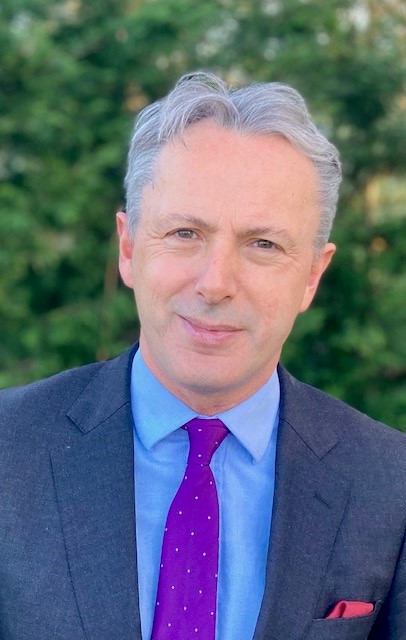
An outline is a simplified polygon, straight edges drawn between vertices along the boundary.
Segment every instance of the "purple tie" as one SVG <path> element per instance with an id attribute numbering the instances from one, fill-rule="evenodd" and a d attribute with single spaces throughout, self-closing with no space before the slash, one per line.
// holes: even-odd
<path id="1" fill-rule="evenodd" d="M 151 640 L 215 640 L 217 582 L 219 547 L 219 507 L 215 480 L 209 465 L 215 451 L 227 435 L 228 430 L 220 420 L 195 418 L 183 426 L 188 432 L 190 443 L 190 449 L 184 477 L 169 509 L 164 534 L 156 605 Z"/>

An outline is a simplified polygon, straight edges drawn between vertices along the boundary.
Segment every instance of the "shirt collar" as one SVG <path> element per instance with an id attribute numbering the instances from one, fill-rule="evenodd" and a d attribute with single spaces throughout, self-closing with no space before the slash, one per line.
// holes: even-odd
<path id="1" fill-rule="evenodd" d="M 162 385 L 145 364 L 139 348 L 133 358 L 131 378 L 131 398 L 132 410 L 138 436 L 145 448 L 149 450 L 158 442 L 196 416 L 202 417 L 185 404 Z M 258 462 L 264 455 L 270 441 L 273 429 L 277 427 L 279 415 L 280 386 L 276 369 L 270 379 L 258 390 L 254 394 L 238 405 L 215 416 L 221 420 L 241 444 L 251 455 L 254 462 Z"/>

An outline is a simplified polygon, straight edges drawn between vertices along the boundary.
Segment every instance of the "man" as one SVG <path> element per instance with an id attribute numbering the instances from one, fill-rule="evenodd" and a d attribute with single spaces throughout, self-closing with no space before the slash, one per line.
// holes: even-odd
<path id="1" fill-rule="evenodd" d="M 146 108 L 137 121 L 128 161 L 126 213 L 117 214 L 121 277 L 135 294 L 141 326 L 140 343 L 113 361 L 91 365 L 0 395 L 1 454 L 0 635 L 3 640 L 191 640 L 400 640 L 406 638 L 406 567 L 404 541 L 406 526 L 406 438 L 321 392 L 293 379 L 277 362 L 297 314 L 308 309 L 336 247 L 327 241 L 335 211 L 341 172 L 337 152 L 311 122 L 303 100 L 292 88 L 273 83 L 230 91 L 210 73 L 185 76 L 165 99 Z"/>

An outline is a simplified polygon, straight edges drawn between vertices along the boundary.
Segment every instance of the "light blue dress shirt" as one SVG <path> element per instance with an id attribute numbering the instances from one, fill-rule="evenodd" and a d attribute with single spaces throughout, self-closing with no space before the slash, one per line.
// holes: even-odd
<path id="1" fill-rule="evenodd" d="M 216 639 L 221 640 L 252 640 L 264 592 L 266 568 L 274 490 L 276 443 L 280 393 L 278 377 L 276 371 L 267 383 L 253 395 L 237 406 L 216 416 L 227 426 L 230 432 L 214 455 L 210 465 L 216 481 L 220 508 L 220 547 Z M 134 439 L 137 548 L 138 578 L 142 635 L 143 640 L 150 640 L 157 589 L 163 533 L 168 510 L 184 474 L 189 447 L 188 435 L 181 426 L 198 415 L 170 392 L 158 381 L 145 364 L 139 348 L 134 358 L 132 367 L 131 398 L 135 429 Z"/>

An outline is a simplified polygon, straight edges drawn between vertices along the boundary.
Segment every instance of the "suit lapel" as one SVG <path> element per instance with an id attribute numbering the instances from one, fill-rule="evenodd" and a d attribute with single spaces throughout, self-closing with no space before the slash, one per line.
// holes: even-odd
<path id="1" fill-rule="evenodd" d="M 104 364 L 68 412 L 69 421 L 77 426 L 77 436 L 52 453 L 52 467 L 70 571 L 80 615 L 88 640 L 110 640 L 115 637 L 125 640 L 141 640 L 140 618 L 138 604 L 136 549 L 134 518 L 133 427 L 130 400 L 130 373 L 133 349 L 116 359 Z M 278 435 L 275 494 L 265 591 L 254 640 L 300 640 L 304 638 L 319 596 L 322 581 L 349 495 L 349 481 L 327 465 L 325 457 L 338 444 L 338 438 L 317 406 L 311 406 L 305 386 L 293 380 L 284 370 L 280 368 L 281 394 L 281 414 Z"/>
<path id="2" fill-rule="evenodd" d="M 265 592 L 254 640 L 298 640 L 305 637 L 306 628 L 310 625 L 320 591 L 322 581 L 349 495 L 349 482 L 327 464 L 324 458 L 338 444 L 338 438 L 319 409 L 310 405 L 305 386 L 293 380 L 284 370 L 280 368 L 279 373 L 281 384 L 281 415 L 278 434 L 275 494 Z"/>
<path id="3" fill-rule="evenodd" d="M 105 363 L 68 412 L 68 417 L 78 428 L 78 437 L 52 453 L 52 465 L 70 571 L 79 611 L 88 640 L 110 640 L 114 638 L 133 640 L 141 639 L 138 599 L 134 513 L 133 426 L 130 402 L 129 380 L 132 351 L 128 351 L 118 359 Z"/>

